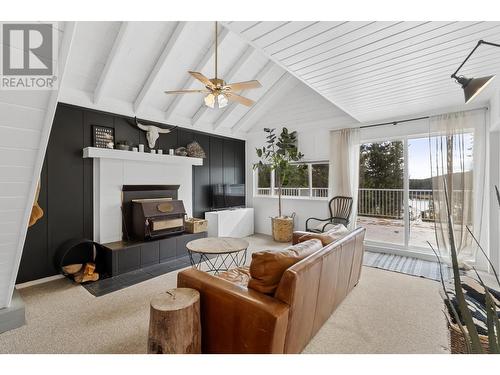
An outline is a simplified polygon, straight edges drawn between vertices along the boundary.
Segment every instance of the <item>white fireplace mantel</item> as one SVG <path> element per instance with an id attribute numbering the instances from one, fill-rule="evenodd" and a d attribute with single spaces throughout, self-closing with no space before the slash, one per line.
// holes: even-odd
<path id="1" fill-rule="evenodd" d="M 203 165 L 203 159 L 199 158 L 164 154 L 155 154 L 143 152 L 138 152 L 110 149 L 91 147 L 83 148 L 83 158 L 103 158 L 125 160 L 149 162 L 180 165 L 188 165 L 199 166 Z"/>
<path id="2" fill-rule="evenodd" d="M 203 165 L 203 159 L 178 156 L 153 154 L 141 152 L 126 151 L 88 147 L 83 150 L 83 158 L 91 158 L 93 162 L 93 196 L 94 240 L 101 243 L 117 241 L 122 240 L 122 219 L 121 206 L 123 185 L 179 185 L 178 199 L 183 200 L 187 215 L 192 216 L 192 190 L 193 166 Z"/>

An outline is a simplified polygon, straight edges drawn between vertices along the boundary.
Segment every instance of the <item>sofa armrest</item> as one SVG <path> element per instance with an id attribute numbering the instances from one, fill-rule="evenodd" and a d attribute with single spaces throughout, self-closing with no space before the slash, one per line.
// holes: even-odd
<path id="1" fill-rule="evenodd" d="M 250 289 L 243 288 L 223 279 L 195 269 L 188 269 L 178 273 L 177 287 L 188 287 L 198 290 L 200 294 L 202 334 L 202 353 L 283 353 L 288 320 L 289 309 L 287 305 L 271 297 Z"/>
<path id="2" fill-rule="evenodd" d="M 299 238 L 307 234 L 311 234 L 311 232 L 303 231 L 295 231 L 293 232 L 292 241 L 293 246 L 299 242 Z"/>

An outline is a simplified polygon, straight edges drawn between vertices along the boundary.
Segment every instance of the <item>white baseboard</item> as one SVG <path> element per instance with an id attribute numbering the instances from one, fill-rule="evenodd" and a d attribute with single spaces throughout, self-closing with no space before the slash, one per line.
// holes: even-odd
<path id="1" fill-rule="evenodd" d="M 23 283 L 17 284 L 16 285 L 16 289 L 21 289 L 41 284 L 45 283 L 59 279 L 64 278 L 65 276 L 61 274 L 57 275 L 56 275 L 43 278 Z"/>

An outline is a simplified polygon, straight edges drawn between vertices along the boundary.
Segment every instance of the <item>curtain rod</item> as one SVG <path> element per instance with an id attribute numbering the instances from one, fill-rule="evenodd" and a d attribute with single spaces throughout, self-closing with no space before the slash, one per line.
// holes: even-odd
<path id="1" fill-rule="evenodd" d="M 398 123 L 402 123 L 420 120 L 424 119 L 428 119 L 433 116 L 428 115 L 430 116 L 427 116 L 412 118 L 400 120 L 381 123 L 369 125 L 360 126 L 359 129 L 361 129 L 375 127 L 387 125 L 397 125 Z M 460 112 L 469 112 L 479 110 L 488 110 L 488 107 L 482 107 L 478 108 L 462 111 Z M 438 116 L 439 114 L 437 115 L 432 115 L 434 116 Z M 452 112 L 450 113 L 454 113 L 456 112 Z"/>

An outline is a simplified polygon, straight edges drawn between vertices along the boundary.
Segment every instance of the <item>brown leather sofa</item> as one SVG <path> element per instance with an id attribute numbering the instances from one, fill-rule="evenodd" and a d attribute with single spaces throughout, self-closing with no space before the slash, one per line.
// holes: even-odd
<path id="1" fill-rule="evenodd" d="M 274 295 L 267 295 L 246 287 L 237 282 L 231 282 L 223 278 L 193 269 L 184 270 L 178 274 L 178 286 L 196 288 L 201 294 L 202 353 L 300 353 L 334 311 L 358 282 L 360 277 L 364 248 L 363 244 L 365 232 L 365 228 L 358 228 L 344 237 L 323 247 L 320 245 L 318 250 L 287 269 L 283 274 Z M 296 232 L 293 237 L 295 244 L 305 232 Z"/>

